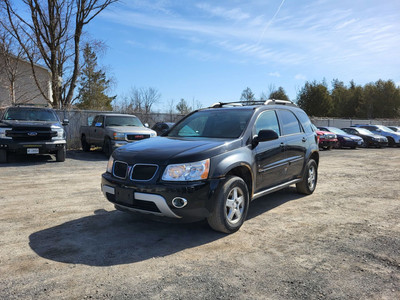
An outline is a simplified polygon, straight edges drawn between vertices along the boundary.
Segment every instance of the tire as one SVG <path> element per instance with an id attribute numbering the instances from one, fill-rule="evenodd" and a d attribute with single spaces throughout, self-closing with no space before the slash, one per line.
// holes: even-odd
<path id="1" fill-rule="evenodd" d="M 91 147 L 90 148 L 90 144 L 87 143 L 85 135 L 82 135 L 81 140 L 82 150 L 85 152 L 89 152 Z"/>
<path id="2" fill-rule="evenodd" d="M 249 194 L 247 185 L 242 178 L 235 176 L 230 176 L 226 178 L 216 196 L 216 201 L 214 209 L 211 215 L 207 219 L 209 226 L 214 230 L 225 233 L 234 233 L 240 228 L 246 219 L 249 205 Z"/>
<path id="3" fill-rule="evenodd" d="M 64 145 L 62 148 L 57 151 L 56 156 L 56 161 L 59 162 L 64 162 L 66 157 L 66 148 Z"/>
<path id="4" fill-rule="evenodd" d="M 387 138 L 388 140 L 388 146 L 391 147 L 395 147 L 395 142 L 393 138 L 389 137 Z"/>
<path id="5" fill-rule="evenodd" d="M 104 154 L 108 157 L 110 157 L 113 151 L 112 148 L 111 143 L 109 138 L 108 138 L 104 140 L 103 149 Z"/>
<path id="6" fill-rule="evenodd" d="M 0 152 L 0 163 L 7 163 L 7 151 L 3 149 L 1 149 Z"/>
<path id="7" fill-rule="evenodd" d="M 337 141 L 334 145 L 335 150 L 336 149 L 338 149 L 342 148 L 342 146 L 340 142 L 341 141 Z"/>
<path id="8" fill-rule="evenodd" d="M 302 181 L 296 184 L 297 191 L 302 194 L 304 194 L 309 195 L 313 193 L 316 187 L 318 175 L 318 167 L 315 161 L 316 160 L 310 159 L 305 168 L 303 176 Z"/>

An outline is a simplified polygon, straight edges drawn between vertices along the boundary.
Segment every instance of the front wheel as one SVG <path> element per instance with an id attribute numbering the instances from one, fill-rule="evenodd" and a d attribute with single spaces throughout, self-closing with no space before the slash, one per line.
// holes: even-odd
<path id="1" fill-rule="evenodd" d="M 66 157 L 66 148 L 64 145 L 62 148 L 57 151 L 56 156 L 56 161 L 59 162 L 64 162 Z"/>
<path id="2" fill-rule="evenodd" d="M 7 151 L 3 149 L 0 149 L 0 163 L 7 163 Z"/>
<path id="3" fill-rule="evenodd" d="M 82 135 L 81 140 L 82 150 L 85 152 L 89 152 L 91 147 L 90 148 L 90 144 L 88 144 L 86 140 L 86 136 L 84 135 Z"/>
<path id="4" fill-rule="evenodd" d="M 214 209 L 211 215 L 207 219 L 209 225 L 214 230 L 225 233 L 232 233 L 237 231 L 241 227 L 245 220 L 247 215 L 249 204 L 249 194 L 247 186 L 241 177 L 233 176 L 228 176 L 225 180 L 220 190 L 217 195 Z"/>
<path id="5" fill-rule="evenodd" d="M 104 154 L 108 157 L 110 157 L 112 153 L 112 147 L 111 142 L 109 138 L 108 138 L 106 139 L 105 140 L 103 146 L 103 150 Z"/>
<path id="6" fill-rule="evenodd" d="M 309 195 L 313 193 L 316 187 L 317 182 L 318 172 L 317 171 L 318 167 L 315 161 L 316 160 L 310 159 L 306 166 L 302 181 L 296 184 L 297 191 L 300 193 Z"/>

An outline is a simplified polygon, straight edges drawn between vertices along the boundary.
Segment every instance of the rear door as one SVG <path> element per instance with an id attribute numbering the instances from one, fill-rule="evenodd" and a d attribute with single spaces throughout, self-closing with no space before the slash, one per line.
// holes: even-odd
<path id="1" fill-rule="evenodd" d="M 255 148 L 255 159 L 257 168 L 256 185 L 256 192 L 276 185 L 280 183 L 284 180 L 287 166 L 287 162 L 285 160 L 284 145 L 284 138 L 280 138 L 278 139 L 259 143 Z M 280 129 L 275 110 L 268 110 L 261 113 L 258 117 L 254 125 L 253 134 L 257 134 L 261 130 L 274 130 L 280 136 Z"/>
<path id="2" fill-rule="evenodd" d="M 283 109 L 279 109 L 277 112 L 283 137 L 285 138 L 285 157 L 287 161 L 288 165 L 286 176 L 285 180 L 290 180 L 298 177 L 301 173 L 304 165 L 305 157 L 307 149 L 307 135 L 301 125 L 299 121 L 293 112 L 289 110 Z"/>

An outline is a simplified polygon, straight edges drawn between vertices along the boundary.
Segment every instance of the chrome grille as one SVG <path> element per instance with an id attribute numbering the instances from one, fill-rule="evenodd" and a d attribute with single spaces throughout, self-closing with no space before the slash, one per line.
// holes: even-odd
<path id="1" fill-rule="evenodd" d="M 148 164 L 136 164 L 135 166 L 134 164 L 131 174 L 131 180 L 140 181 L 148 181 L 152 179 L 155 175 L 158 169 L 158 165 Z"/>
<path id="2" fill-rule="evenodd" d="M 114 164 L 113 171 L 113 175 L 116 177 L 121 179 L 125 179 L 127 175 L 128 168 L 128 164 L 124 162 L 119 161 L 115 161 Z"/>

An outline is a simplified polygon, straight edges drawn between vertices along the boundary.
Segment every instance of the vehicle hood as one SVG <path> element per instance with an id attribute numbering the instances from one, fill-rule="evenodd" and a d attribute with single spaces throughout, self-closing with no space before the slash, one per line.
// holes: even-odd
<path id="1" fill-rule="evenodd" d="M 230 141 L 232 140 L 215 139 L 197 138 L 183 138 L 161 137 L 154 137 L 156 138 L 147 139 L 132 143 L 117 149 L 113 155 L 115 160 L 119 160 L 129 163 L 127 164 L 144 163 L 149 163 L 163 165 L 175 163 L 192 162 L 203 160 L 227 151 L 236 147 L 240 144 L 240 140 Z"/>
<path id="2" fill-rule="evenodd" d="M 145 127 L 131 126 L 108 126 L 107 129 L 113 131 L 113 132 L 124 133 L 147 134 L 154 133 L 155 131 L 151 129 Z"/>
<path id="3" fill-rule="evenodd" d="M 12 120 L 2 120 L 1 119 L 0 124 L 11 127 L 26 127 L 24 126 L 31 127 L 46 127 L 55 126 L 62 127 L 62 126 L 59 122 L 55 121 L 30 121 Z"/>
<path id="4" fill-rule="evenodd" d="M 341 134 L 337 134 L 337 136 L 347 137 L 352 139 L 355 140 L 361 140 L 363 139 L 359 136 L 354 135 L 350 134 L 345 134 L 347 135 Z"/>

